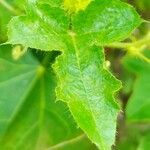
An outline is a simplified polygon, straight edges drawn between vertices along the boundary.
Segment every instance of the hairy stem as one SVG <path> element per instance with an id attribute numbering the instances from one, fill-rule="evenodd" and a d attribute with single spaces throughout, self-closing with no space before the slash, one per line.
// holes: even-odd
<path id="1" fill-rule="evenodd" d="M 124 43 L 118 42 L 105 45 L 107 47 L 116 48 L 127 49 L 131 47 L 140 47 L 144 45 L 150 45 L 150 33 L 148 33 L 145 37 L 137 41 L 130 43 Z"/>

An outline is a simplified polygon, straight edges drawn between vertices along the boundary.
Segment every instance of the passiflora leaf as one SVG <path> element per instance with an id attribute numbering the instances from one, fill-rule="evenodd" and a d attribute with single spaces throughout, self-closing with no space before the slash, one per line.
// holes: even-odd
<path id="1" fill-rule="evenodd" d="M 48 51 L 49 50 L 58 50 L 66 48 L 65 44 L 64 33 L 65 35 L 68 28 L 69 20 L 65 15 L 65 12 L 61 9 L 53 7 L 47 4 L 41 4 L 39 7 L 32 12 L 28 13 L 28 16 L 26 16 L 16 17 L 11 20 L 8 33 L 10 38 L 9 39 L 8 43 L 14 44 L 18 44 L 19 43 L 25 46 L 25 47 L 29 47 Z"/>
<path id="2" fill-rule="evenodd" d="M 68 35 L 68 31 L 72 28 L 74 32 L 80 36 L 84 36 L 87 41 L 90 45 L 94 43 L 102 45 L 107 44 L 111 42 L 122 40 L 126 38 L 142 21 L 138 15 L 132 7 L 124 3 L 118 1 L 110 0 L 112 1 L 104 0 L 106 1 L 98 0 L 91 2 L 87 9 L 83 11 L 72 17 L 72 22 L 70 22 L 70 19 L 62 8 L 54 7 L 48 4 L 41 4 L 42 1 L 36 0 L 34 4 L 29 0 L 27 8 L 32 10 L 27 12 L 27 16 L 16 17 L 12 19 L 9 25 L 9 29 L 8 33 L 9 39 L 8 43 L 15 44 L 21 44 L 27 47 L 35 48 L 45 50 L 52 50 L 56 49 L 58 50 L 62 50 L 66 48 L 64 35 Z M 29 6 L 31 5 L 35 9 L 33 10 Z"/>
<path id="3" fill-rule="evenodd" d="M 132 6 L 129 5 L 125 3 L 114 0 L 94 0 L 96 1 L 92 1 L 85 11 L 82 11 L 73 17 L 73 29 L 78 35 L 87 37 L 88 36 L 87 40 L 91 43 L 96 43 L 101 45 L 111 43 L 109 42 L 119 41 L 124 39 L 128 37 L 129 35 L 135 28 L 136 27 L 140 25 L 142 21 L 138 14 L 137 13 Z"/>
<path id="4" fill-rule="evenodd" d="M 81 127 L 92 141 L 102 150 L 107 150 L 111 149 L 111 145 L 115 142 L 116 120 L 119 108 L 114 99 L 114 94 L 120 87 L 120 83 L 111 73 L 107 71 L 104 65 L 105 62 L 102 45 L 105 44 L 125 39 L 142 21 L 134 9 L 130 6 L 117 0 L 96 0 L 88 4 L 88 1 L 83 5 L 80 0 L 79 3 L 73 3 L 73 8 L 70 8 L 69 1 L 65 1 L 69 9 L 73 9 L 79 13 L 67 15 L 68 14 L 63 7 L 58 8 L 48 4 L 49 3 L 41 3 L 41 1 L 36 0 L 34 4 L 30 1 L 28 3 L 29 11 L 27 15 L 12 19 L 9 25 L 9 39 L 8 43 L 15 44 L 21 44 L 25 46 L 49 51 L 54 50 L 60 50 L 63 54 L 57 58 L 54 69 L 58 79 L 57 90 L 56 88 L 57 99 L 66 102 L 69 107 L 71 112 L 79 127 Z M 80 8 L 77 4 L 81 4 Z M 101 48 L 97 47 L 101 44 Z M 83 11 L 82 9 L 86 7 Z"/>
<path id="5" fill-rule="evenodd" d="M 128 70 L 136 75 L 136 80 L 134 86 L 134 90 L 129 100 L 126 110 L 127 117 L 128 121 L 135 122 L 145 122 L 150 121 L 150 114 L 149 110 L 150 104 L 150 95 L 149 91 L 150 87 L 149 81 L 150 81 L 149 77 L 150 75 L 150 64 L 142 60 L 131 57 L 126 57 L 123 62 L 124 65 Z M 148 50 L 144 52 L 147 57 L 150 57 L 150 53 Z"/>
<path id="6" fill-rule="evenodd" d="M 0 94 L 0 150 L 39 150 L 50 149 L 57 146 L 57 150 L 68 150 L 72 149 L 74 150 L 79 149 L 79 144 L 81 149 L 90 150 L 91 146 L 95 149 L 93 145 L 89 142 L 85 136 L 81 136 L 82 132 L 77 128 L 65 105 L 60 102 L 55 103 L 55 92 L 54 92 L 56 83 L 54 75 L 52 71 L 49 67 L 45 67 L 51 62 L 51 55 L 47 54 L 48 62 L 46 62 L 43 60 L 45 64 L 44 66 L 34 57 L 30 53 L 26 53 L 24 57 L 17 61 L 14 61 L 11 57 L 11 48 L 7 46 L 3 47 L 0 47 Z M 78 139 L 75 137 L 84 137 L 79 140 L 74 140 L 74 144 L 71 139 Z M 61 146 L 58 145 L 64 142 L 68 143 Z"/>
<path id="7" fill-rule="evenodd" d="M 104 67 L 104 56 L 102 48 L 95 46 L 89 47 L 84 43 L 76 38 L 71 36 L 72 42 L 68 41 L 68 50 L 66 50 L 62 56 L 58 57 L 56 64 L 54 66 L 55 71 L 58 76 L 58 86 L 56 90 L 57 98 L 67 103 L 75 119 L 81 128 L 86 132 L 89 137 L 101 150 L 105 150 L 109 149 L 114 142 L 116 129 L 116 120 L 119 108 L 113 97 L 115 91 L 117 91 L 120 87 L 120 82 L 115 79 Z"/>

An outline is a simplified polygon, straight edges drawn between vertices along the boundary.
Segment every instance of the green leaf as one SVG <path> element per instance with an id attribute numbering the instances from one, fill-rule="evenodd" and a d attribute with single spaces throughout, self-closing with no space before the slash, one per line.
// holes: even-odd
<path id="1" fill-rule="evenodd" d="M 150 95 L 149 91 L 150 87 L 149 81 L 150 83 L 150 77 L 149 79 L 150 73 L 150 64 L 146 62 L 143 60 L 137 59 L 133 57 L 129 57 L 129 56 L 125 58 L 123 63 L 124 63 L 125 66 L 130 72 L 135 74 L 136 76 L 136 80 L 134 85 L 133 92 L 130 98 L 126 109 L 126 113 L 128 121 L 135 122 L 145 122 L 150 121 L 150 114 L 149 110 L 150 106 Z M 150 53 L 147 49 L 144 54 L 148 57 L 150 57 Z"/>
<path id="2" fill-rule="evenodd" d="M 92 146 L 88 140 L 84 137 L 80 139 L 80 142 L 78 141 L 71 142 L 71 140 L 79 136 L 82 134 L 80 130 L 76 128 L 74 122 L 69 113 L 63 103 L 59 102 L 55 103 L 55 95 L 54 91 L 56 83 L 55 82 L 55 78 L 53 73 L 49 67 L 49 64 L 47 67 L 42 65 L 37 59 L 28 53 L 24 57 L 17 61 L 14 61 L 11 57 L 11 51 L 10 47 L 1 47 L 0 50 L 0 92 L 1 90 L 0 99 L 0 149 L 5 150 L 32 150 L 47 149 L 54 145 L 61 143 L 63 144 L 56 149 L 61 150 L 68 150 L 71 148 L 74 150 L 78 149 L 78 144 L 80 143 L 81 148 L 88 150 Z M 51 61 L 50 55 L 47 54 L 46 59 L 50 61 Z M 67 144 L 63 143 L 63 141 L 67 141 Z M 51 57 L 54 57 L 54 54 L 51 54 Z"/>
<path id="3" fill-rule="evenodd" d="M 121 2 L 117 0 L 96 0 L 92 2 L 89 5 L 86 10 L 79 13 L 73 18 L 73 30 L 81 36 L 85 36 L 86 38 L 88 35 L 88 42 L 102 45 L 107 44 L 111 42 L 118 41 L 120 41 L 128 37 L 131 32 L 138 26 L 140 25 L 142 21 L 138 14 L 136 12 L 133 7 L 125 3 Z"/>
<path id="4" fill-rule="evenodd" d="M 116 121 L 119 108 L 113 97 L 115 91 L 117 91 L 120 87 L 120 82 L 115 79 L 106 69 L 104 66 L 104 58 L 103 49 L 96 46 L 89 47 L 82 41 L 71 36 L 72 40 L 72 43 L 68 42 L 68 50 L 66 50 L 62 56 L 58 57 L 56 62 L 54 66 L 55 71 L 58 77 L 58 85 L 56 90 L 57 98 L 67 103 L 69 107 L 71 112 L 79 126 L 84 130 L 92 141 L 102 150 L 106 150 L 110 149 L 111 145 L 114 144 L 116 128 Z"/>
<path id="5" fill-rule="evenodd" d="M 65 15 L 64 11 L 58 8 L 52 7 L 50 5 L 46 4 L 42 4 L 40 5 L 39 5 L 38 9 L 34 10 L 37 12 L 31 12 L 31 14 L 28 13 L 28 16 L 26 16 L 16 17 L 11 20 L 9 27 L 8 36 L 9 34 L 9 39 L 8 43 L 15 44 L 21 44 L 25 46 L 25 47 L 29 47 L 38 49 L 47 50 L 61 50 L 65 48 L 66 46 L 64 42 L 64 34 L 66 34 L 66 30 L 68 29 L 68 19 Z"/>
<path id="6" fill-rule="evenodd" d="M 65 41 L 65 35 L 68 35 L 71 23 L 73 28 L 74 32 L 81 36 L 84 36 L 89 44 L 93 43 L 100 44 L 105 44 L 116 41 L 125 39 L 142 21 L 138 15 L 132 7 L 124 3 L 117 1 L 112 0 L 108 1 L 97 0 L 91 3 L 85 11 L 81 11 L 76 15 L 72 17 L 72 23 L 69 22 L 70 18 L 66 15 L 65 11 L 61 8 L 51 6 L 48 4 L 41 4 L 41 1 L 36 0 L 33 6 L 33 1 L 29 1 L 28 7 L 32 5 L 31 11 L 27 12 L 26 16 L 17 17 L 12 19 L 9 25 L 9 29 L 8 33 L 9 39 L 8 43 L 15 44 L 21 44 L 27 47 L 35 48 L 43 50 L 52 50 L 56 49 L 58 50 L 62 50 L 66 48 Z"/>
<path id="7" fill-rule="evenodd" d="M 35 48 L 43 50 L 58 50 L 62 51 L 62 55 L 58 57 L 54 66 L 55 72 L 58 78 L 57 95 L 57 99 L 61 100 L 67 103 L 79 127 L 83 129 L 91 140 L 102 150 L 106 150 L 110 149 L 115 140 L 116 124 L 116 120 L 119 108 L 114 99 L 114 94 L 120 87 L 120 82 L 113 77 L 110 72 L 108 72 L 104 65 L 105 61 L 103 52 L 103 48 L 99 48 L 95 45 L 101 45 L 116 41 L 124 40 L 142 21 L 136 12 L 131 6 L 116 0 L 108 0 L 104 1 L 100 0 L 96 0 L 90 3 L 84 11 L 80 11 L 74 15 L 68 15 L 62 7 L 59 8 L 45 3 L 41 4 L 41 1 L 34 1 L 30 0 L 28 3 L 28 7 L 29 11 L 26 16 L 23 16 L 12 19 L 9 25 L 9 39 L 8 43 L 15 44 L 21 44 L 27 47 Z M 33 6 L 33 2 L 35 2 Z"/>

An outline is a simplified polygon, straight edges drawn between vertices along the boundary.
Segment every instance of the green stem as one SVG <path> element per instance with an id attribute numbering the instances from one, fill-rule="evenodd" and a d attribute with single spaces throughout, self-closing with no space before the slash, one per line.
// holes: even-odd
<path id="1" fill-rule="evenodd" d="M 143 55 L 144 54 L 139 53 L 138 56 L 145 61 L 149 63 L 150 63 L 150 59 Z"/>
<path id="2" fill-rule="evenodd" d="M 106 45 L 105 46 L 107 47 L 116 48 L 124 50 L 133 55 L 137 56 L 147 62 L 150 63 L 150 59 L 145 56 L 141 51 L 147 47 L 150 46 L 150 31 L 145 37 L 137 41 L 130 43 L 114 43 Z"/>
<path id="3" fill-rule="evenodd" d="M 122 49 L 127 49 L 131 47 L 140 47 L 144 45 L 150 45 L 150 33 L 148 34 L 144 37 L 144 38 L 134 42 L 130 43 L 124 43 L 118 42 L 105 45 L 105 47 L 117 48 Z"/>

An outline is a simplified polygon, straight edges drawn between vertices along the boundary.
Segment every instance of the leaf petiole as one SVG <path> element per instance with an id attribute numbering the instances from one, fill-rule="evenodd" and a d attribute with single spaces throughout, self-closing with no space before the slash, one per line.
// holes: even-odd
<path id="1" fill-rule="evenodd" d="M 142 51 L 149 46 L 150 46 L 150 31 L 145 37 L 137 41 L 130 43 L 124 43 L 122 42 L 112 43 L 104 46 L 107 47 L 114 48 L 123 50 L 128 51 L 126 52 L 130 54 L 138 57 L 149 63 L 150 63 L 150 59 L 143 55 L 145 54 L 142 54 Z"/>

